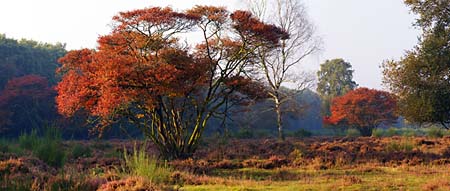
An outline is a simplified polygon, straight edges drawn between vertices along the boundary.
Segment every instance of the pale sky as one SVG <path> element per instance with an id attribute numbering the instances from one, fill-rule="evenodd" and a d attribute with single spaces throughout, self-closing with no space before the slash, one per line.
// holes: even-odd
<path id="1" fill-rule="evenodd" d="M 319 65 L 328 59 L 343 58 L 351 63 L 355 71 L 354 76 L 355 81 L 361 86 L 381 89 L 381 70 L 379 66 L 384 59 L 398 59 L 404 54 L 405 50 L 411 49 L 417 42 L 419 31 L 411 26 L 415 16 L 411 15 L 402 0 L 304 0 L 310 18 L 317 27 L 317 33 L 323 40 L 323 50 L 307 60 L 303 64 L 306 70 L 315 71 L 319 69 Z M 59 42 L 66 43 L 68 49 L 95 48 L 97 36 L 107 34 L 110 30 L 111 18 L 120 11 L 124 11 L 153 6 L 169 6 L 178 10 L 184 10 L 198 4 L 219 5 L 234 9 L 243 7 L 239 0 L 154 0 L 5 0 L 0 7 L 0 33 L 4 33 L 7 37 L 16 39 L 25 38 L 43 42 L 55 43 Z"/>

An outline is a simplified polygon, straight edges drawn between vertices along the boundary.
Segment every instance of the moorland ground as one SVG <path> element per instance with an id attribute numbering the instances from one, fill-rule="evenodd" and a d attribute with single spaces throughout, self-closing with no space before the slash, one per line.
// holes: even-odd
<path id="1" fill-rule="evenodd" d="M 31 135 L 16 141 L 2 141 L 0 152 L 0 190 L 158 190 L 450 190 L 450 135 L 441 138 L 396 136 L 390 137 L 331 137 L 291 138 L 283 142 L 272 139 L 206 139 L 196 153 L 189 159 L 170 161 L 157 160 L 152 157 L 146 157 L 146 153 L 157 155 L 157 150 L 152 144 L 127 140 L 71 141 L 62 141 L 55 151 L 47 146 L 43 152 L 32 146 L 40 144 Z M 50 140 L 45 145 L 52 145 Z"/>

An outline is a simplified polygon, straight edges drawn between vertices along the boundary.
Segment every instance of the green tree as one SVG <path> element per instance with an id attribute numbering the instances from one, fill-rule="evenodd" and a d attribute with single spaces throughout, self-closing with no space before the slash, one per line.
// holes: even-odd
<path id="1" fill-rule="evenodd" d="M 351 64 L 347 62 L 342 59 L 334 59 L 332 60 L 327 60 L 322 64 L 320 65 L 320 69 L 317 73 L 318 80 L 317 91 L 322 99 L 322 114 L 326 116 L 330 115 L 330 110 L 331 100 L 337 96 L 341 96 L 354 89 L 359 85 L 353 80 L 353 72 Z"/>
<path id="2" fill-rule="evenodd" d="M 450 1 L 446 0 L 406 0 L 405 4 L 409 6 L 413 12 L 419 16 L 414 25 L 422 30 L 422 35 L 418 44 L 414 49 L 407 51 L 404 57 L 398 61 L 391 60 L 383 63 L 384 82 L 399 98 L 399 112 L 409 121 L 419 123 L 440 123 L 443 127 L 447 128 L 450 121 L 450 29 Z"/>

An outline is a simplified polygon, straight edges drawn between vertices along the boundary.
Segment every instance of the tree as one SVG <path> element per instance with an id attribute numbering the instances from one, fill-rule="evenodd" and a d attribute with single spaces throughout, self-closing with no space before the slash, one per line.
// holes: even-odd
<path id="1" fill-rule="evenodd" d="M 388 124 L 396 121 L 398 117 L 395 112 L 396 108 L 396 100 L 394 96 L 388 92 L 365 88 L 360 88 L 353 90 L 344 95 L 333 99 L 331 107 L 331 116 L 324 117 L 324 123 L 335 125 L 345 125 L 350 126 L 359 130 L 363 136 L 368 136 L 372 135 L 372 130 L 382 124 Z"/>
<path id="2" fill-rule="evenodd" d="M 322 115 L 326 116 L 330 114 L 330 110 L 331 100 L 337 96 L 341 96 L 354 89 L 359 85 L 353 80 L 353 72 L 351 64 L 348 62 L 346 62 L 342 59 L 334 59 L 332 60 L 326 60 L 326 62 L 320 65 L 320 69 L 317 73 L 318 81 L 317 87 L 317 91 L 322 99 Z"/>
<path id="3" fill-rule="evenodd" d="M 8 38 L 4 35 L 0 34 L 0 135 L 11 137 L 19 135 L 34 128 L 41 128 L 59 118 L 54 106 L 54 99 L 56 94 L 50 87 L 56 84 L 57 78 L 55 75 L 55 70 L 58 66 L 57 59 L 66 53 L 64 44 L 59 43 L 55 44 L 48 44 L 25 39 L 17 40 Z"/>
<path id="4" fill-rule="evenodd" d="M 14 78 L 8 81 L 3 91 L 0 91 L 0 116 L 0 133 L 5 134 L 15 134 L 17 135 L 25 131 L 30 130 L 33 128 L 39 128 L 45 123 L 55 118 L 56 111 L 54 109 L 54 101 L 53 101 L 55 94 L 54 90 L 49 86 L 46 78 L 38 75 L 26 75 L 26 76 Z"/>
<path id="5" fill-rule="evenodd" d="M 450 1 L 432 0 L 406 0 L 405 4 L 411 8 L 412 12 L 419 15 L 415 25 L 423 31 L 418 45 L 413 50 L 407 51 L 404 57 L 398 61 L 390 60 L 383 63 L 384 82 L 390 89 L 394 93 L 399 97 L 399 113 L 411 122 L 421 123 L 439 123 L 447 129 L 450 122 L 450 80 L 449 82 L 450 69 Z"/>
<path id="6" fill-rule="evenodd" d="M 311 86 L 314 80 L 313 76 L 305 72 L 299 72 L 300 68 L 298 68 L 304 58 L 312 54 L 318 50 L 321 44 L 319 40 L 315 35 L 314 25 L 307 19 L 306 7 L 298 0 L 277 0 L 268 2 L 264 0 L 250 0 L 249 4 L 251 11 L 262 20 L 280 27 L 284 31 L 289 32 L 289 38 L 285 38 L 281 39 L 281 45 L 275 48 L 272 45 L 268 46 L 262 46 L 256 49 L 256 60 L 257 66 L 256 71 L 265 82 L 268 87 L 267 90 L 269 98 L 273 103 L 273 109 L 276 113 L 278 136 L 280 140 L 284 140 L 283 123 L 282 119 L 285 112 L 299 110 L 299 104 L 296 103 L 295 97 Z M 291 85 L 292 89 L 287 91 L 282 88 L 287 85 Z"/>
<path id="7" fill-rule="evenodd" d="M 190 157 L 196 148 L 208 121 L 212 117 L 220 115 L 219 109 L 239 90 L 244 93 L 251 92 L 252 80 L 244 75 L 250 63 L 251 55 L 257 47 L 270 45 L 277 47 L 281 38 L 285 38 L 287 34 L 281 29 L 272 25 L 265 24 L 254 17 L 248 12 L 239 10 L 230 14 L 224 7 L 197 6 L 184 12 L 177 12 L 169 8 L 155 7 L 120 13 L 114 17 L 114 27 L 111 33 L 98 39 L 98 50 L 83 49 L 70 52 L 60 60 L 62 66 L 58 71 L 64 75 L 58 86 L 57 106 L 60 113 L 69 116 L 80 110 L 85 110 L 98 120 L 97 129 L 102 132 L 107 125 L 117 123 L 124 120 L 140 128 L 146 137 L 153 141 L 158 148 L 162 156 L 169 159 Z M 180 42 L 180 34 L 193 31 L 198 32 L 203 39 L 201 43 L 194 46 L 187 46 Z"/>

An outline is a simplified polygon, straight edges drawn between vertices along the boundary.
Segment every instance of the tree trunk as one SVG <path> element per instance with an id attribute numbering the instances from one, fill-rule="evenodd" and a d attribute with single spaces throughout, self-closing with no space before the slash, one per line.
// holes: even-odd
<path id="1" fill-rule="evenodd" d="M 276 97 L 275 102 L 275 110 L 277 117 L 277 121 L 278 135 L 278 139 L 282 141 L 286 140 L 285 139 L 284 133 L 283 130 L 282 116 L 281 105 L 278 99 Z"/>

